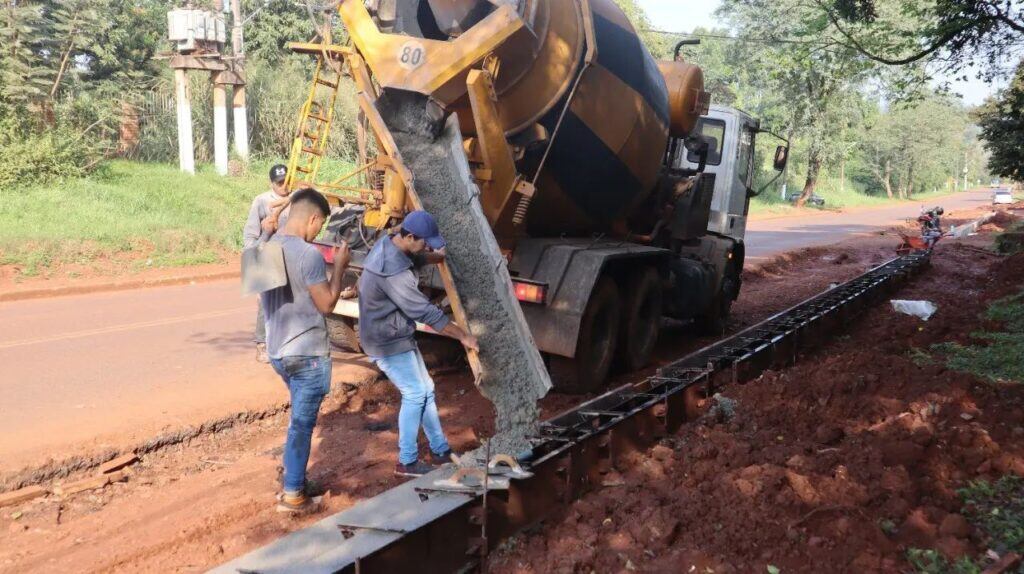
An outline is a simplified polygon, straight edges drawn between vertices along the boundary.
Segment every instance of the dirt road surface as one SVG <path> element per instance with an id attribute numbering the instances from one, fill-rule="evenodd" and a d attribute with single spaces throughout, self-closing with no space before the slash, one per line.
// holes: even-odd
<path id="1" fill-rule="evenodd" d="M 162 431 L 205 422 L 245 410 L 263 408 L 286 401 L 284 389 L 269 367 L 255 363 L 251 337 L 256 299 L 241 299 L 236 279 L 188 285 L 0 303 L 0 362 L 5 365 L 0 385 L 0 477 L 21 468 L 104 448 L 125 448 Z M 917 204 L 902 204 L 895 207 L 753 221 L 749 224 L 748 261 L 757 262 L 796 248 L 833 243 L 851 235 L 875 230 L 919 213 Z M 976 191 L 940 200 L 948 212 L 986 204 L 988 191 Z"/>

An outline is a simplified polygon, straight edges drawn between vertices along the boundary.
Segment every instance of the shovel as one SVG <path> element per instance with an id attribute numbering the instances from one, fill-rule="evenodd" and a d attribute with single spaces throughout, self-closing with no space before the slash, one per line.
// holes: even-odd
<path id="1" fill-rule="evenodd" d="M 257 294 L 286 285 L 288 280 L 282 247 L 276 242 L 261 242 L 256 245 L 242 251 L 241 287 L 242 297 Z"/>

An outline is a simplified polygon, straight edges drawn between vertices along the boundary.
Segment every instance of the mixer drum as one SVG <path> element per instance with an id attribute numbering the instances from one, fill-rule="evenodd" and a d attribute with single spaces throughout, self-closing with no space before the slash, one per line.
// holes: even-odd
<path id="1" fill-rule="evenodd" d="M 586 67 L 587 45 L 583 6 L 579 0 L 518 0 L 518 10 L 534 34 L 525 40 L 507 43 L 496 50 L 502 64 L 495 81 L 498 112 L 509 138 L 526 131 L 547 133 L 552 142 L 549 156 L 537 181 L 537 190 L 527 216 L 527 229 L 531 236 L 577 236 L 608 231 L 612 221 L 624 219 L 654 189 L 666 147 L 670 120 L 669 99 L 664 76 L 625 15 L 612 0 L 589 0 L 596 39 L 596 58 Z M 487 0 L 399 0 L 397 32 L 434 39 L 448 38 L 483 17 L 480 6 L 492 4 Z M 530 179 L 535 175 L 547 144 L 529 146 L 518 167 Z M 475 133 L 467 100 L 454 104 L 467 136 Z M 556 134 L 556 127 L 567 101 L 570 105 Z M 434 13 L 446 19 L 440 26 Z"/>

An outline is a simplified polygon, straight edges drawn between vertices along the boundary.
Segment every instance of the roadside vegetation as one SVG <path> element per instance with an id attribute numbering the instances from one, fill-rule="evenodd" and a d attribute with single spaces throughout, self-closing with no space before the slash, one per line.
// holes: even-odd
<path id="1" fill-rule="evenodd" d="M 16 192 L 6 193 L 0 207 L 0 264 L 19 265 L 23 274 L 31 276 L 56 263 L 83 263 L 120 254 L 139 254 L 138 264 L 157 266 L 186 265 L 218 262 L 224 253 L 236 250 L 241 246 L 241 230 L 252 196 L 266 187 L 264 174 L 230 178 L 219 177 L 209 169 L 202 169 L 194 176 L 187 176 L 168 164 L 145 164 L 119 160 L 106 163 L 103 168 L 86 177 L 70 179 L 59 184 L 43 183 L 18 187 Z"/>
<path id="2" fill-rule="evenodd" d="M 1024 479 L 1013 475 L 1007 475 L 995 481 L 977 480 L 956 491 L 963 502 L 965 518 L 984 536 L 986 546 L 998 556 L 1003 556 L 1009 553 L 1024 553 L 1024 499 L 1021 495 L 1024 490 Z M 919 574 L 981 574 L 992 562 L 991 558 L 972 558 L 966 556 L 951 562 L 934 549 L 927 550 L 912 548 L 907 553 L 908 561 Z M 1019 568 L 1010 572 L 1024 571 Z"/>
<path id="3" fill-rule="evenodd" d="M 214 251 L 234 248 L 232 223 L 244 216 L 244 199 L 262 191 L 259 166 L 286 159 L 297 110 L 304 98 L 312 69 L 310 59 L 289 53 L 286 42 L 312 38 L 315 30 L 305 3 L 282 0 L 241 0 L 246 21 L 247 91 L 253 167 L 234 167 L 235 178 L 219 179 L 204 171 L 193 180 L 171 177 L 177 155 L 172 76 L 164 59 L 167 10 L 180 3 L 170 0 L 5 0 L 0 18 L 0 81 L 0 185 L 6 193 L 38 201 L 19 200 L 0 207 L 0 263 L 23 265 L 22 272 L 33 273 L 72 253 L 82 261 L 153 244 L 162 265 L 209 261 Z M 765 190 L 750 203 L 753 213 L 789 212 L 794 202 L 828 210 L 906 200 L 920 201 L 990 180 L 979 132 L 1011 143 L 1014 124 L 997 121 L 999 114 L 1021 115 L 1021 89 L 1016 81 L 1003 99 L 985 105 L 981 121 L 953 95 L 930 88 L 931 70 L 921 60 L 904 67 L 889 66 L 866 52 L 867 48 L 891 56 L 916 45 L 913 34 L 934 33 L 944 16 L 923 4 L 908 12 L 893 0 L 871 0 L 823 2 L 723 0 L 718 16 L 722 27 L 684 35 L 656 30 L 637 0 L 617 0 L 657 58 L 669 58 L 678 40 L 697 36 L 703 43 L 683 48 L 682 57 L 701 65 L 714 103 L 742 108 L 762 120 L 762 126 L 792 142 L 789 166 L 783 177 L 769 185 L 775 174 L 769 165 L 777 140 L 763 133 L 758 139 L 755 190 Z M 201 166 L 212 161 L 212 96 L 209 78 L 196 72 L 191 78 L 196 159 Z M 328 155 L 349 167 L 356 157 L 356 107 L 351 84 L 343 86 Z M 90 222 L 145 206 L 146 213 L 116 232 L 77 221 L 60 225 L 32 212 L 34 206 L 56 205 L 65 213 Z M 164 208 L 186 190 L 212 194 L 208 205 L 226 210 L 218 215 L 195 209 L 193 218 L 147 212 Z M 1001 159 L 997 172 L 1010 178 L 1014 158 L 992 152 Z M 882 44 L 884 34 L 899 36 L 901 42 Z M 346 40 L 340 25 L 333 32 L 337 42 Z M 194 7 L 211 8 L 213 0 L 200 0 Z M 968 42 L 965 49 L 982 49 L 986 44 Z M 174 189 L 157 194 L 157 186 L 172 184 Z M 124 136 L 137 121 L 137 137 Z M 85 199 L 98 205 L 77 206 Z M 950 61 L 951 52 L 936 53 Z"/>
<path id="4" fill-rule="evenodd" d="M 1024 354 L 1024 290 L 1015 295 L 993 302 L 981 318 L 1000 327 L 972 334 L 973 343 L 965 345 L 954 343 L 943 343 L 935 346 L 934 350 L 945 357 L 947 364 L 951 369 L 971 373 L 983 379 L 998 383 L 1012 382 L 1024 384 L 1024 361 L 1019 360 Z"/>

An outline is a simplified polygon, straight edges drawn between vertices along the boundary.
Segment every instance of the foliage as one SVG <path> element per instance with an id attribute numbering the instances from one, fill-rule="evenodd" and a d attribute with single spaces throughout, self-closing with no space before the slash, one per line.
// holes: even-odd
<path id="1" fill-rule="evenodd" d="M 986 320 L 1002 324 L 1001 330 L 993 332 L 984 332 L 972 334 L 975 344 L 963 345 L 956 343 L 945 343 L 936 345 L 934 349 L 945 354 L 948 366 L 952 369 L 971 373 L 994 382 L 1002 381 L 1024 383 L 1024 363 L 1019 360 L 1024 354 L 1024 292 L 993 302 L 983 315 Z"/>
<path id="2" fill-rule="evenodd" d="M 1003 90 L 993 98 L 989 98 L 976 112 L 978 123 L 985 141 L 985 147 L 990 152 L 989 167 L 993 174 L 1015 180 L 1024 179 L 1024 65 L 1020 65 L 1007 89 Z"/>
<path id="3" fill-rule="evenodd" d="M 44 182 L 56 179 L 83 176 L 97 167 L 107 150 L 105 138 L 95 136 L 103 134 L 109 117 L 98 111 L 100 107 L 91 105 L 86 101 L 60 102 L 54 114 L 63 120 L 42 133 L 36 133 L 31 118 L 19 113 L 0 113 L 0 165 L 4 166 L 0 173 L 0 187 L 6 189 L 26 181 Z"/>
<path id="4" fill-rule="evenodd" d="M 1006 475 L 994 482 L 982 480 L 972 481 L 967 487 L 960 489 L 958 493 L 965 503 L 966 516 L 970 522 L 980 528 L 988 538 L 987 544 L 1000 555 L 1010 552 L 1020 553 L 1024 551 L 1024 478 L 1011 475 Z"/>
<path id="5" fill-rule="evenodd" d="M 1017 54 L 1024 32 L 1024 11 L 1019 4 L 1005 0 L 812 0 L 823 16 L 840 35 L 844 44 L 877 61 L 892 65 L 902 65 L 927 61 L 948 72 L 964 74 L 972 68 L 979 68 L 976 73 L 987 81 L 1004 74 L 1003 64 Z"/>
<path id="6" fill-rule="evenodd" d="M 287 42 L 307 41 L 315 35 L 314 26 L 307 11 L 302 3 L 285 0 L 242 0 L 242 12 L 253 16 L 245 28 L 245 48 L 247 57 L 268 65 L 275 65 L 280 61 L 289 57 L 290 53 L 286 47 Z M 304 57 L 298 59 L 305 61 Z"/>
<path id="7" fill-rule="evenodd" d="M 798 0 L 726 0 L 721 10 L 742 36 L 783 39 L 784 43 L 767 44 L 762 48 L 766 57 L 757 59 L 757 65 L 764 68 L 765 85 L 786 131 L 807 138 L 806 175 L 800 205 L 813 194 L 823 166 L 841 159 L 847 151 L 848 129 L 858 113 L 857 88 L 868 78 L 874 67 L 870 61 L 835 40 L 827 23 L 817 11 Z"/>
<path id="8" fill-rule="evenodd" d="M 982 568 L 969 557 L 962 557 L 952 564 L 941 554 L 933 549 L 927 549 L 909 548 L 906 553 L 907 559 L 916 572 L 923 574 L 981 574 Z"/>

